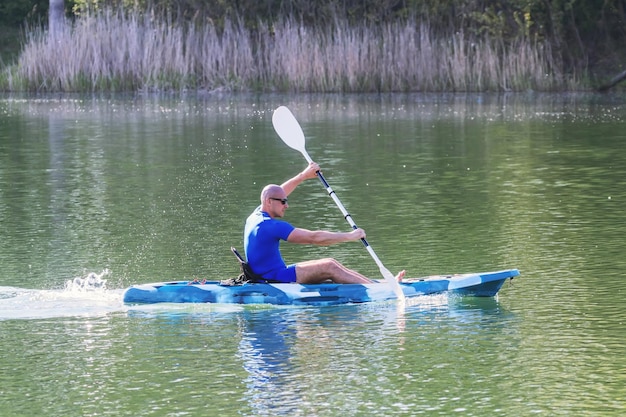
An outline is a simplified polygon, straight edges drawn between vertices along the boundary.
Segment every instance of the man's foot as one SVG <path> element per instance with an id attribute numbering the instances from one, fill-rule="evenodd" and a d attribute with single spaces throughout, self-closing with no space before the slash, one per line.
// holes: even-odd
<path id="1" fill-rule="evenodd" d="M 398 282 L 402 282 L 402 280 L 404 277 L 406 273 L 406 271 L 405 270 L 401 270 L 395 277 Z"/>

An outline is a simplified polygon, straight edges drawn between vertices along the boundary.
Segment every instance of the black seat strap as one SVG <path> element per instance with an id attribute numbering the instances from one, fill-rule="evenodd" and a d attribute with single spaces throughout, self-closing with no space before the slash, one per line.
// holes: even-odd
<path id="1" fill-rule="evenodd" d="M 281 281 L 276 281 L 267 279 L 255 273 L 237 250 L 237 249 L 231 246 L 231 251 L 236 257 L 240 265 L 240 269 L 243 276 L 248 282 L 259 283 L 276 283 Z"/>

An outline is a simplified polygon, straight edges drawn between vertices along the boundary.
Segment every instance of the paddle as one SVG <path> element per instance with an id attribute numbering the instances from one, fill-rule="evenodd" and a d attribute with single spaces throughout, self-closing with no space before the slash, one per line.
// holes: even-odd
<path id="1" fill-rule="evenodd" d="M 300 152 L 309 163 L 313 161 L 306 150 L 304 134 L 299 124 L 294 116 L 288 108 L 284 106 L 280 106 L 273 112 L 272 122 L 275 130 L 284 143 L 291 148 Z M 362 242 L 378 266 L 381 273 L 396 295 L 398 299 L 404 301 L 405 297 L 403 292 L 399 284 L 393 275 L 382 263 L 374 251 L 365 238 L 361 238 Z M 322 174 L 318 170 L 317 175 L 327 191 L 341 211 L 347 221 L 353 229 L 357 229 L 356 224 Z"/>

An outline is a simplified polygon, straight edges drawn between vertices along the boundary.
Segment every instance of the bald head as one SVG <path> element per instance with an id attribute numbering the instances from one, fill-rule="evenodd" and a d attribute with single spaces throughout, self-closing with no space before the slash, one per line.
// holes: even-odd
<path id="1" fill-rule="evenodd" d="M 283 216 L 288 205 L 287 200 L 287 195 L 285 191 L 282 187 L 275 184 L 271 184 L 264 187 L 261 193 L 261 209 L 273 218 L 277 217 L 279 218 Z"/>
<path id="2" fill-rule="evenodd" d="M 284 198 L 285 193 L 281 186 L 274 184 L 269 184 L 264 187 L 262 191 L 260 196 L 261 204 L 266 200 L 271 197 L 276 198 Z"/>

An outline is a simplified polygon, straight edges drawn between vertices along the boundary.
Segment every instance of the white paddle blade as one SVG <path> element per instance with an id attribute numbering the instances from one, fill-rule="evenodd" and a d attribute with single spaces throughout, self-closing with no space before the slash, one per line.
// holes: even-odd
<path id="1" fill-rule="evenodd" d="M 382 263 L 369 244 L 366 248 L 378 266 L 380 271 L 388 285 L 391 287 L 399 301 L 404 302 L 405 300 L 405 296 L 403 291 L 400 285 L 396 279 L 393 275 Z"/>
<path id="2" fill-rule="evenodd" d="M 381 264 L 379 268 L 380 271 L 388 285 L 391 287 L 399 301 L 404 302 L 405 300 L 405 296 L 400 285 L 392 273 Z"/>
<path id="3" fill-rule="evenodd" d="M 300 152 L 309 160 L 308 154 L 306 151 L 304 134 L 298 122 L 290 110 L 284 106 L 279 106 L 274 112 L 272 118 L 273 127 L 285 144 L 294 149 Z"/>

